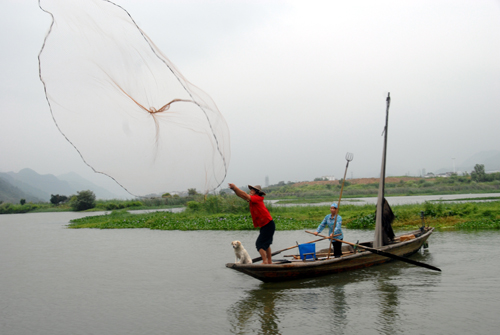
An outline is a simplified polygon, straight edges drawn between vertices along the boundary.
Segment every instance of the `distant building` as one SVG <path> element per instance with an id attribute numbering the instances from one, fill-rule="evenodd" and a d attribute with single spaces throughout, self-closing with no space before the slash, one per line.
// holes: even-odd
<path id="1" fill-rule="evenodd" d="M 441 177 L 445 178 L 450 177 L 456 173 L 452 172 L 444 172 L 446 173 L 441 173 L 434 176 L 437 177 Z"/>
<path id="2" fill-rule="evenodd" d="M 334 176 L 324 176 L 320 177 L 324 179 L 322 180 L 332 181 L 336 180 Z"/>

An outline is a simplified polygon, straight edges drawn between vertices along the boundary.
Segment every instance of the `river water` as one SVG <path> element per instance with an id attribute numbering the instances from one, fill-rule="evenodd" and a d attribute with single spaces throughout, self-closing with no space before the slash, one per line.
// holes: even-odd
<path id="1" fill-rule="evenodd" d="M 230 242 L 236 239 L 241 240 L 253 258 L 258 256 L 254 246 L 258 231 L 155 231 L 144 229 L 115 230 L 67 229 L 68 220 L 89 214 L 77 213 L 0 214 L 0 334 L 12 335 L 41 334 L 53 335 L 84 334 L 377 334 L 495 334 L 500 324 L 498 313 L 500 309 L 500 231 L 468 232 L 436 232 L 429 238 L 429 248 L 411 257 L 416 260 L 429 263 L 442 269 L 441 273 L 403 263 L 396 262 L 353 272 L 307 280 L 266 284 L 225 267 L 225 263 L 235 261 Z M 303 231 L 276 231 L 273 251 L 311 240 Z M 372 240 L 372 232 L 344 229 L 345 239 L 352 242 Z M 294 254 L 293 249 L 283 254 Z"/>
<path id="2" fill-rule="evenodd" d="M 442 195 L 431 195 L 409 196 L 385 196 L 391 206 L 399 205 L 416 204 L 424 203 L 426 201 L 444 201 L 460 203 L 463 202 L 473 202 L 492 201 L 490 200 L 480 200 L 480 198 L 499 198 L 500 193 L 485 193 L 481 194 L 464 194 Z M 362 205 L 376 205 L 378 198 L 376 197 L 350 198 L 344 198 L 340 199 L 342 204 Z M 330 202 L 302 204 L 300 206 L 326 206 L 332 203 Z M 297 204 L 279 204 L 279 200 L 270 200 L 269 202 L 276 206 L 297 206 Z M 476 198 L 479 200 L 474 200 Z"/>

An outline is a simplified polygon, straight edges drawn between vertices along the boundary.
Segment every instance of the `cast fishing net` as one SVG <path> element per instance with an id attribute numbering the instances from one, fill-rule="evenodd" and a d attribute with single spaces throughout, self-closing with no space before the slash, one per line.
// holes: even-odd
<path id="1" fill-rule="evenodd" d="M 205 192 L 217 188 L 225 178 L 230 158 L 230 142 L 227 124 L 212 99 L 205 93 L 190 83 L 162 53 L 137 25 L 126 10 L 110 1 L 100 0 L 39 0 L 39 7 L 52 16 L 52 22 L 39 55 L 39 72 L 54 121 L 62 134 L 76 149 L 86 164 L 95 171 L 109 176 L 133 195 L 141 195 L 194 188 Z"/>

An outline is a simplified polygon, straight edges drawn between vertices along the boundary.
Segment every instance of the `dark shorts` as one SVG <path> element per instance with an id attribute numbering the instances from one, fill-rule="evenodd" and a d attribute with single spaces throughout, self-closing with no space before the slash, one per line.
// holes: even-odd
<path id="1" fill-rule="evenodd" d="M 269 248 L 273 241 L 273 237 L 275 230 L 275 224 L 273 220 L 272 219 L 269 223 L 264 226 L 260 228 L 260 233 L 256 241 L 256 246 L 257 250 L 264 249 L 262 250 L 266 250 Z"/>

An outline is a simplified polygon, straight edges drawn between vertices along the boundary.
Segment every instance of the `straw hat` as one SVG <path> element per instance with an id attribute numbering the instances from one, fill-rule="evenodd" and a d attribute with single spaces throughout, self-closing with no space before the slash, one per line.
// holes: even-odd
<path id="1" fill-rule="evenodd" d="M 266 193 L 262 191 L 262 189 L 260 185 L 256 185 L 254 186 L 248 185 L 249 189 L 253 189 L 258 193 L 256 194 L 262 195 L 266 195 Z"/>

